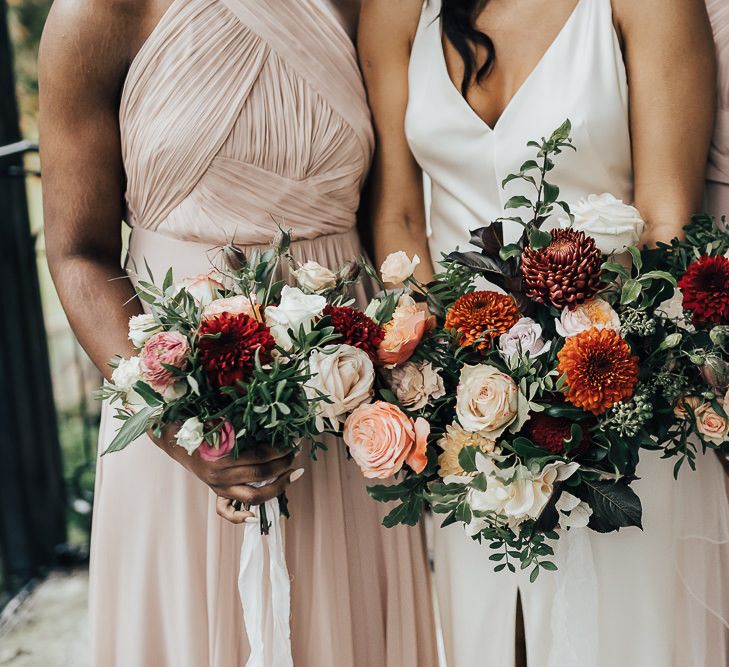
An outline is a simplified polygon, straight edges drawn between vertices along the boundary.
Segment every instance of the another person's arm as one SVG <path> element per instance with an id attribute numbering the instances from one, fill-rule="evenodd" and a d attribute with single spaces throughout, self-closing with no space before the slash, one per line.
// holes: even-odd
<path id="1" fill-rule="evenodd" d="M 76 336 L 97 367 L 109 378 L 108 360 L 115 355 L 129 356 L 133 352 L 127 335 L 129 317 L 143 311 L 130 282 L 121 268 L 124 173 L 121 154 L 118 108 L 119 97 L 134 43 L 139 44 L 138 26 L 144 24 L 144 17 L 133 14 L 134 3 L 109 3 L 102 0 L 56 0 L 48 18 L 40 50 L 40 114 L 46 248 L 50 270 L 64 308 Z M 171 428 L 166 437 L 155 441 L 158 446 L 210 486 L 219 496 L 255 504 L 277 496 L 289 480 L 291 458 L 271 449 L 234 460 L 227 458 L 215 463 L 204 462 L 199 455 L 189 456 L 183 448 L 175 446 Z M 266 480 L 278 476 L 279 482 L 259 490 L 246 486 L 246 482 Z M 229 514 L 226 518 L 242 522 L 247 513 Z"/>
<path id="2" fill-rule="evenodd" d="M 423 196 L 423 175 L 410 151 L 405 135 L 404 122 L 408 99 L 408 67 L 412 39 L 422 7 L 421 0 L 364 0 L 359 27 L 359 53 L 375 124 L 377 147 L 372 176 L 372 229 L 375 257 L 378 265 L 389 253 L 401 250 L 419 256 L 422 262 L 415 274 L 420 280 L 429 281 L 434 273 L 428 247 Z"/>
<path id="3" fill-rule="evenodd" d="M 692 214 L 702 210 L 706 165 L 715 114 L 715 58 L 713 40 L 704 0 L 613 0 L 615 15 L 623 39 L 630 91 L 630 119 L 634 162 L 635 202 L 647 223 L 642 242 L 651 245 L 679 235 Z"/>

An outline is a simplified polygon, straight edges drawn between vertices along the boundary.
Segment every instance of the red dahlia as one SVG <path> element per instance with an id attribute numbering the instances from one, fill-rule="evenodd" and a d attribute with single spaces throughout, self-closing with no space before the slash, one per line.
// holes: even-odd
<path id="1" fill-rule="evenodd" d="M 552 239 L 547 247 L 535 250 L 531 247 L 525 248 L 522 257 L 521 270 L 525 294 L 529 299 L 542 303 L 550 303 L 559 309 L 567 307 L 571 310 L 592 298 L 604 286 L 600 280 L 602 260 L 602 256 L 593 239 L 582 232 L 569 228 L 550 231 Z"/>
<path id="2" fill-rule="evenodd" d="M 566 419 L 553 417 L 540 412 L 532 415 L 525 428 L 526 434 L 536 446 L 558 455 L 563 455 L 565 451 L 564 441 L 571 437 L 572 422 Z M 589 430 L 583 424 L 582 440 L 577 448 L 570 451 L 571 455 L 576 455 L 587 450 L 591 443 L 591 436 Z"/>
<path id="3" fill-rule="evenodd" d="M 384 330 L 365 314 L 351 307 L 327 305 L 323 312 L 324 316 L 330 317 L 332 326 L 337 334 L 341 336 L 335 343 L 348 345 L 364 350 L 374 362 L 377 357 L 377 348 L 384 338 Z"/>
<path id="4" fill-rule="evenodd" d="M 236 386 L 239 381 L 244 381 L 249 377 L 254 366 L 256 351 L 262 363 L 271 362 L 271 353 L 275 346 L 275 341 L 266 325 L 245 314 L 223 313 L 214 317 L 206 318 L 201 324 L 197 345 L 200 361 L 206 372 L 209 382 L 216 387 Z"/>
<path id="5" fill-rule="evenodd" d="M 729 324 L 729 259 L 723 256 L 703 257 L 690 265 L 687 271 L 678 283 L 683 295 L 683 307 L 692 313 L 692 322 L 695 326 L 722 325 Z"/>

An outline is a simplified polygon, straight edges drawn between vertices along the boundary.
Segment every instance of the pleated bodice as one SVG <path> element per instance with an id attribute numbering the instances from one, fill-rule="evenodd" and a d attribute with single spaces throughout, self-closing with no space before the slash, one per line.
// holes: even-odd
<path id="1" fill-rule="evenodd" d="M 279 227 L 292 230 L 296 238 L 309 239 L 346 232 L 354 226 L 360 188 L 370 164 L 373 142 L 371 122 L 354 49 L 343 27 L 322 0 L 175 0 L 132 62 L 122 94 L 120 116 L 123 157 L 127 178 L 126 204 L 128 224 L 180 239 L 206 243 L 251 245 L 267 242 Z"/>

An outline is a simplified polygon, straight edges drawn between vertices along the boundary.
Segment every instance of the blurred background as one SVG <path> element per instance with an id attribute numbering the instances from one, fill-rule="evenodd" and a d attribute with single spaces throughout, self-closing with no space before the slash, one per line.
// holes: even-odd
<path id="1" fill-rule="evenodd" d="M 42 184 L 37 152 L 38 119 L 37 49 L 51 0 L 0 0 L 0 276 L 4 303 L 0 342 L 0 597 L 0 667 L 85 665 L 86 571 L 93 493 L 96 440 L 100 406 L 93 396 L 102 379 L 78 345 L 61 308 L 48 272 L 43 245 Z"/>

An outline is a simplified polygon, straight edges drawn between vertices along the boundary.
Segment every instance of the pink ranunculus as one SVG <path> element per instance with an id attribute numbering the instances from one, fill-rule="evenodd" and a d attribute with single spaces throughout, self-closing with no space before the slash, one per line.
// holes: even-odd
<path id="1" fill-rule="evenodd" d="M 200 455 L 204 460 L 212 462 L 220 459 L 228 455 L 233 449 L 236 441 L 235 432 L 233 426 L 229 421 L 225 421 L 218 431 L 218 441 L 217 446 L 204 441 L 198 449 Z"/>
<path id="2" fill-rule="evenodd" d="M 422 472 L 427 463 L 427 441 L 430 431 L 430 424 L 421 417 L 414 421 L 395 405 L 381 401 L 362 405 L 353 411 L 345 423 L 343 436 L 353 458 L 367 478 L 385 479 L 391 477 L 401 470 L 405 462 L 417 473 Z"/>
<path id="3" fill-rule="evenodd" d="M 163 393 L 176 382 L 177 378 L 172 372 L 163 366 L 164 364 L 184 370 L 187 365 L 187 358 L 190 352 L 190 348 L 187 338 L 181 333 L 174 331 L 170 332 L 159 332 L 148 339 L 141 353 L 141 379 L 148 383 L 155 391 Z"/>
<path id="4" fill-rule="evenodd" d="M 378 347 L 378 359 L 386 368 L 393 368 L 407 361 L 412 355 L 428 329 L 432 327 L 432 319 L 426 311 L 418 306 L 410 296 L 402 296 L 394 312 L 392 320 L 383 325 L 385 337 Z"/>
<path id="5" fill-rule="evenodd" d="M 202 315 L 203 319 L 217 316 L 226 313 L 233 315 L 245 314 L 252 317 L 254 314 L 253 306 L 248 298 L 242 295 L 241 295 L 214 300 L 204 308 Z"/>

